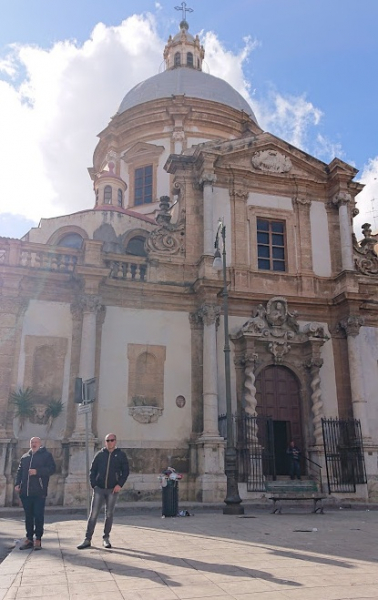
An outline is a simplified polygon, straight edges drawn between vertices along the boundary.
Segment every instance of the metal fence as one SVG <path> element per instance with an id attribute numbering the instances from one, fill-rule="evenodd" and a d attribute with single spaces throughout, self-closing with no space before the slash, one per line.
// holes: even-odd
<path id="1" fill-rule="evenodd" d="M 322 419 L 322 425 L 324 448 L 329 493 L 336 492 L 356 492 L 356 485 L 366 483 L 366 477 L 363 445 L 360 421 L 356 419 Z"/>
<path id="2" fill-rule="evenodd" d="M 274 453 L 273 420 L 269 417 L 256 417 L 246 414 L 232 416 L 235 445 L 237 452 L 238 482 L 247 483 L 247 491 L 254 492 L 265 491 L 265 482 L 266 478 L 276 479 Z M 227 439 L 227 416 L 222 414 L 219 418 L 219 430 L 221 436 Z"/>

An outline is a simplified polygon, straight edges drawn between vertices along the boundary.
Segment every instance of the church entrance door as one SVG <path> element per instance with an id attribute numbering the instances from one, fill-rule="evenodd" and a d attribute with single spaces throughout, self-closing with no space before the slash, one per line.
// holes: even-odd
<path id="1" fill-rule="evenodd" d="M 272 417 L 273 423 L 274 451 L 276 475 L 288 475 L 288 463 L 286 455 L 286 450 L 292 438 L 303 452 L 303 440 L 299 384 L 295 374 L 286 367 L 275 365 L 270 365 L 259 373 L 255 381 L 257 405 L 256 409 L 258 416 Z"/>

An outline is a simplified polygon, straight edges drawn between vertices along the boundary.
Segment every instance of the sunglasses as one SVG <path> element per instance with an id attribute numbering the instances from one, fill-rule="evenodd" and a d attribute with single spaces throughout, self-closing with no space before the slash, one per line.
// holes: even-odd
<path id="1" fill-rule="evenodd" d="M 112 439 L 107 439 L 104 441 L 109 442 L 114 442 L 117 440 L 114 438 L 110 438 Z"/>

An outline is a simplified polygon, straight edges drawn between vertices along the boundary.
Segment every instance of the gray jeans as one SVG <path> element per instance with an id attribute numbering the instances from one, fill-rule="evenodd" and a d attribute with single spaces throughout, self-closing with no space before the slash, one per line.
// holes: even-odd
<path id="1" fill-rule="evenodd" d="M 108 537 L 112 528 L 114 511 L 119 494 L 117 493 L 113 493 L 113 489 L 102 489 L 96 486 L 93 490 L 92 496 L 90 513 L 87 524 L 86 539 L 91 540 L 93 535 L 99 513 L 103 505 L 105 504 L 104 538 Z"/>

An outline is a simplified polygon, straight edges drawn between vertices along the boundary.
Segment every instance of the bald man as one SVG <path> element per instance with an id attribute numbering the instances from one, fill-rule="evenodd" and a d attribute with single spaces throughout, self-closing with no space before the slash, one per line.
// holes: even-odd
<path id="1" fill-rule="evenodd" d="M 85 539 L 77 548 L 80 550 L 91 547 L 91 542 L 99 513 L 101 508 L 105 503 L 105 517 L 103 541 L 104 548 L 111 548 L 109 537 L 112 526 L 115 506 L 121 489 L 126 481 L 129 474 L 129 466 L 127 457 L 124 451 L 117 448 L 117 439 L 115 433 L 110 433 L 105 436 L 105 446 L 95 456 L 91 465 L 90 472 L 90 484 L 93 489 L 90 513 L 87 524 Z"/>
<path id="2" fill-rule="evenodd" d="M 30 441 L 30 450 L 21 457 L 15 480 L 15 490 L 20 494 L 20 498 L 24 509 L 25 516 L 26 538 L 19 546 L 20 550 L 30 549 L 41 550 L 41 541 L 44 529 L 44 521 L 45 503 L 47 495 L 49 479 L 54 473 L 56 469 L 55 463 L 51 453 L 43 446 L 40 437 L 33 437 Z"/>

